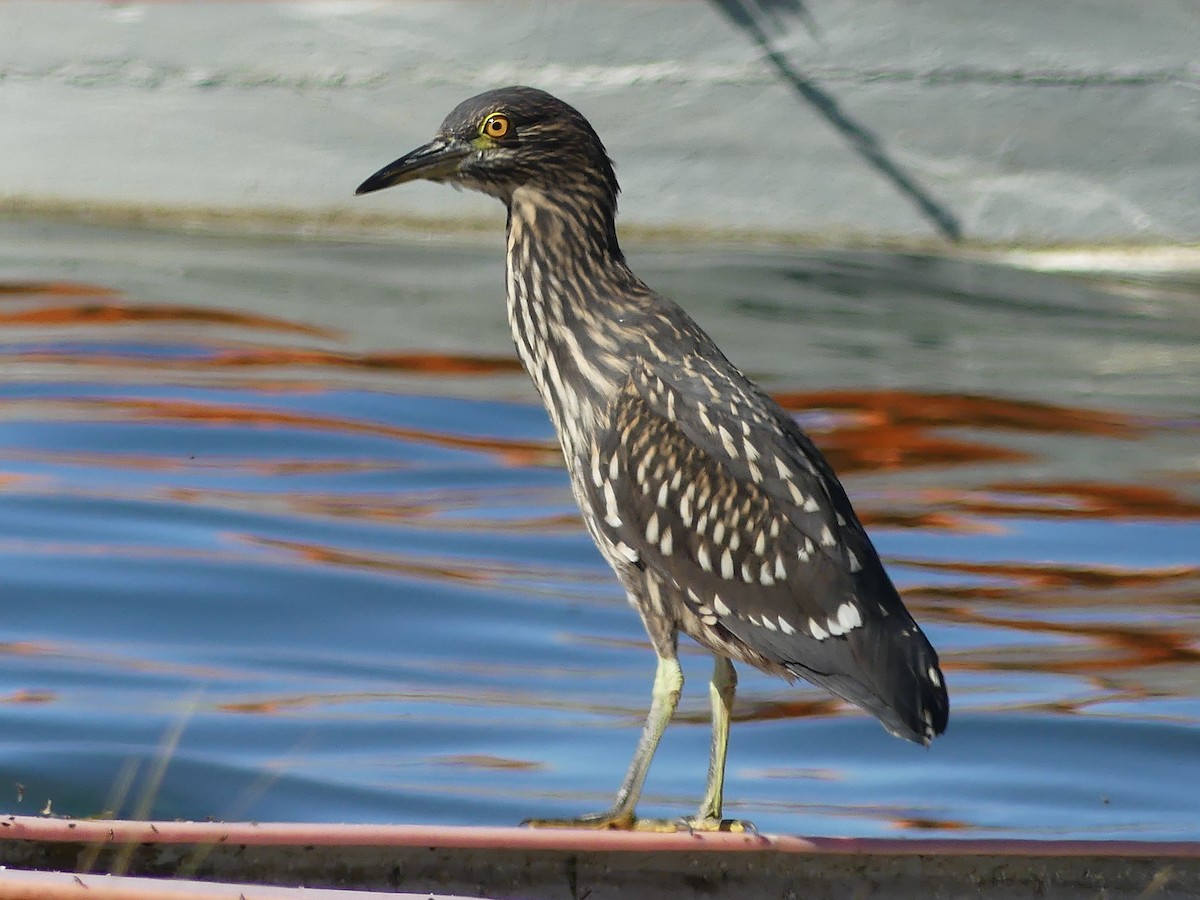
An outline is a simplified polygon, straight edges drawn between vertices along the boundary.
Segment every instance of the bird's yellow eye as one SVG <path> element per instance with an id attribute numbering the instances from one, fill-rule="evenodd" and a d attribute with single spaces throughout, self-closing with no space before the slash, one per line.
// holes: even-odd
<path id="1" fill-rule="evenodd" d="M 505 115 L 501 113 L 493 113 L 486 118 L 482 124 L 480 131 L 481 134 L 492 139 L 501 139 L 508 135 L 511 126 L 509 118 Z"/>

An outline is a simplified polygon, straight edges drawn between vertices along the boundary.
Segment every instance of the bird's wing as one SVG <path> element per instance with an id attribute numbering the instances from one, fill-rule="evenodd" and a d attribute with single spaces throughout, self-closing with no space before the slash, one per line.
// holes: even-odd
<path id="1" fill-rule="evenodd" d="M 788 415 L 736 372 L 694 357 L 668 372 L 643 363 L 636 366 L 597 430 L 587 483 L 601 530 L 629 560 L 652 569 L 708 624 L 719 624 L 762 655 L 876 714 L 893 733 L 924 742 L 945 728 L 948 706 L 936 654 L 902 603 L 828 463 Z"/>

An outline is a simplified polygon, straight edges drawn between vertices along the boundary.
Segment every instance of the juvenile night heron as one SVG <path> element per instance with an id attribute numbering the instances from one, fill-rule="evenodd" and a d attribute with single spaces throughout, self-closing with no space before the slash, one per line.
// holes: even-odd
<path id="1" fill-rule="evenodd" d="M 618 186 L 611 161 L 593 128 L 577 110 L 539 89 L 512 87 L 486 92 L 463 102 L 448 115 L 434 139 L 378 171 L 357 188 L 360 194 L 418 179 L 446 182 L 496 196 L 508 207 L 507 302 L 514 342 L 555 426 L 585 525 L 640 615 L 658 657 L 650 710 L 628 773 L 610 810 L 572 820 L 539 820 L 530 824 L 604 828 L 683 827 L 705 830 L 745 827 L 722 819 L 724 768 L 736 677 L 731 659 L 789 679 L 803 678 L 872 713 L 896 736 L 926 745 L 947 726 L 948 700 L 936 653 L 903 604 L 828 462 L 792 418 L 742 374 L 679 306 L 654 292 L 629 269 L 618 243 L 615 226 Z M 683 681 L 676 650 L 680 631 L 713 652 L 711 757 L 706 791 L 697 815 L 670 826 L 636 818 L 635 809 L 652 756 L 678 702 Z"/>

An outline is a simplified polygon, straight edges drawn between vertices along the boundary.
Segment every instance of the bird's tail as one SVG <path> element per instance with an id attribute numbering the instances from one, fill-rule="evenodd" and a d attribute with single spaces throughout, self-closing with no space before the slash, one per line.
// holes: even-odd
<path id="1" fill-rule="evenodd" d="M 946 730 L 949 714 L 948 695 L 936 652 L 915 621 L 906 614 L 873 621 L 865 628 L 857 629 L 845 636 L 855 661 L 848 671 L 819 672 L 797 663 L 787 663 L 789 671 L 824 688 L 871 713 L 895 736 L 926 745 Z"/>

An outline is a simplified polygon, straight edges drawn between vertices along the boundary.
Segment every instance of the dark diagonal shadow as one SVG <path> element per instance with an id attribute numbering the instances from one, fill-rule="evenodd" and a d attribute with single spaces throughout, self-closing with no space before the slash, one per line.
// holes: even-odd
<path id="1" fill-rule="evenodd" d="M 859 155 L 909 199 L 946 239 L 957 242 L 962 238 L 961 227 L 956 216 L 935 199 L 889 156 L 885 147 L 876 135 L 843 112 L 836 99 L 796 69 L 775 45 L 771 35 L 786 31 L 785 17 L 799 18 L 813 36 L 817 36 L 814 20 L 802 0 L 710 0 L 733 24 L 753 39 L 784 81 L 791 85 L 799 95 L 842 135 Z"/>

